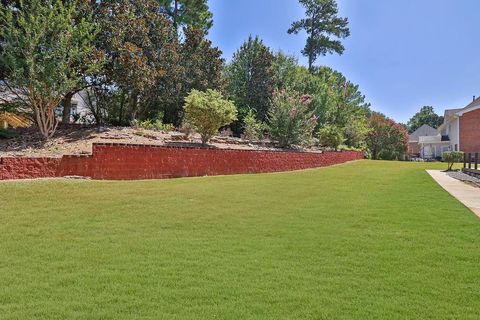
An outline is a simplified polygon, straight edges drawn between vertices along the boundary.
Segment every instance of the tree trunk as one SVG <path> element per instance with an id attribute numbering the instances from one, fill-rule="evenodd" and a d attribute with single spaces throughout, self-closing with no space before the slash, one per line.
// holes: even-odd
<path id="1" fill-rule="evenodd" d="M 208 144 L 209 139 L 210 141 L 210 136 L 206 135 L 201 135 L 202 146 L 206 147 Z"/>
<path id="2" fill-rule="evenodd" d="M 62 101 L 63 108 L 62 119 L 62 123 L 66 124 L 70 123 L 71 113 L 71 103 L 74 93 L 72 92 L 68 93 L 67 93 Z"/>
<path id="3" fill-rule="evenodd" d="M 137 109 L 138 99 L 138 93 L 135 91 L 129 95 L 128 101 L 128 105 L 131 121 L 135 120 L 137 116 L 138 108 Z"/>
<path id="4" fill-rule="evenodd" d="M 309 71 L 313 74 L 314 53 L 314 51 L 315 49 L 311 46 L 310 45 L 308 56 Z M 314 22 L 316 18 L 316 16 L 314 12 L 311 19 L 311 28 L 309 33 L 312 40 L 315 39 L 315 29 Z"/>
<path id="5" fill-rule="evenodd" d="M 53 136 L 56 130 L 58 123 L 55 116 L 55 108 L 48 106 L 34 106 L 35 113 L 37 125 L 44 139 L 47 140 Z"/>
<path id="6" fill-rule="evenodd" d="M 173 21 L 173 26 L 176 32 L 178 33 L 178 0 L 174 0 L 174 4 Z"/>

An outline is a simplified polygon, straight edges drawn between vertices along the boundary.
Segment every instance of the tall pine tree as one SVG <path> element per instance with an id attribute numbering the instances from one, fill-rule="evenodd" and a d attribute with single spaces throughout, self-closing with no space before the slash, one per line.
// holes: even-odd
<path id="1" fill-rule="evenodd" d="M 202 29 L 205 33 L 212 27 L 213 23 L 212 14 L 209 10 L 208 1 L 206 0 L 159 0 L 162 12 L 168 16 L 172 20 L 174 28 L 178 31 L 183 27 L 192 27 L 198 29 Z"/>
<path id="2" fill-rule="evenodd" d="M 309 69 L 311 72 L 314 68 L 314 64 L 319 56 L 324 56 L 328 53 L 333 53 L 342 54 L 345 48 L 339 39 L 344 39 L 350 35 L 347 18 L 342 18 L 338 17 L 338 7 L 335 0 L 299 0 L 306 10 L 306 18 L 300 20 L 293 23 L 291 27 L 288 31 L 289 34 L 297 34 L 304 29 L 308 36 L 305 48 L 302 50 L 302 54 L 308 58 Z"/>

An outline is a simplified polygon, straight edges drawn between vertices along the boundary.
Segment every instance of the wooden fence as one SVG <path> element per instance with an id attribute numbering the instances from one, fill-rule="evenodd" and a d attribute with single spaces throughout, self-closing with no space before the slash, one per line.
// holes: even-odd
<path id="1" fill-rule="evenodd" d="M 479 162 L 479 153 L 465 153 L 464 156 L 463 172 L 473 176 L 480 177 L 480 172 L 479 167 L 480 169 Z"/>

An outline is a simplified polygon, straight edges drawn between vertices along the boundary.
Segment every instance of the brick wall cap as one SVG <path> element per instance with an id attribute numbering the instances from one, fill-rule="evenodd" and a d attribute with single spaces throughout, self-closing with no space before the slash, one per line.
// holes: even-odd
<path id="1" fill-rule="evenodd" d="M 176 149 L 199 150 L 224 151 L 247 152 L 257 152 L 280 153 L 287 153 L 310 154 L 337 153 L 362 152 L 362 151 L 339 150 L 329 151 L 325 151 L 321 150 L 317 151 L 310 151 L 300 150 L 284 149 L 268 150 L 260 149 L 262 150 L 254 149 L 246 149 L 224 148 L 218 148 L 210 146 L 194 146 L 190 145 L 180 146 L 169 145 L 147 144 L 141 144 L 119 143 L 92 143 L 93 147 L 122 147 L 145 148 L 168 149 Z"/>

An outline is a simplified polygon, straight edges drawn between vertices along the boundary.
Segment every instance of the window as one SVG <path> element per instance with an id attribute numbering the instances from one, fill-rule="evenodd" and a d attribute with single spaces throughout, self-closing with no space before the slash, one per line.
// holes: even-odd
<path id="1" fill-rule="evenodd" d="M 455 148 L 454 146 L 455 150 L 453 151 L 458 151 L 458 144 L 455 144 Z"/>
<path id="2" fill-rule="evenodd" d="M 77 114 L 77 108 L 78 104 L 76 102 L 72 102 L 71 105 L 70 115 L 72 116 Z"/>

